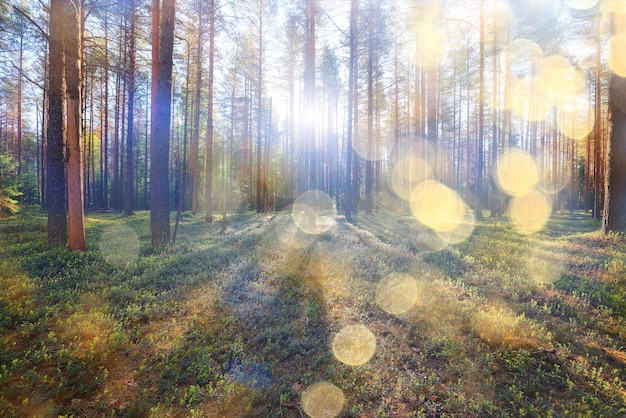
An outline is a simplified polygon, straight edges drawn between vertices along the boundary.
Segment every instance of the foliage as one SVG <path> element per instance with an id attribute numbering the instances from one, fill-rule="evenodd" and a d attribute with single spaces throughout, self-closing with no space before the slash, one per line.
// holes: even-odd
<path id="1" fill-rule="evenodd" d="M 343 416 L 624 416 L 626 316 L 625 281 L 626 242 L 621 235 L 603 236 L 596 232 L 599 225 L 582 214 L 553 217 L 545 231 L 529 236 L 515 233 L 507 219 L 482 221 L 469 241 L 453 246 L 437 246 L 418 223 L 403 215 L 381 214 L 358 217 L 356 225 L 342 222 L 316 237 L 299 232 L 287 214 L 263 215 L 242 214 L 230 219 L 228 229 L 203 223 L 202 214 L 183 216 L 178 243 L 168 250 L 151 248 L 147 212 L 125 217 L 115 214 L 94 214 L 87 217 L 88 251 L 81 253 L 45 246 L 45 214 L 30 208 L 0 224 L 0 393 L 0 416 L 159 416 L 182 414 L 190 416 L 297 416 L 303 390 L 315 382 L 329 381 L 341 389 L 345 397 Z M 365 324 L 377 339 L 374 357 L 362 366 L 348 366 L 335 359 L 330 348 L 334 335 L 347 324 Z M 382 311 L 375 300 L 378 282 L 395 271 L 417 279 L 419 293 L 411 310 L 395 316 Z M 140 244 L 125 261 L 110 257 L 102 240 L 123 230 L 126 240 L 134 232 Z M 542 271 L 550 280 L 533 280 L 533 270 L 543 257 L 561 267 Z"/>
<path id="2" fill-rule="evenodd" d="M 10 213 L 16 213 L 19 209 L 18 201 L 14 199 L 22 194 L 18 189 L 18 177 L 14 174 L 16 167 L 16 163 L 12 162 L 10 156 L 0 154 L 0 219 L 2 216 L 2 210 L 7 211 Z"/>

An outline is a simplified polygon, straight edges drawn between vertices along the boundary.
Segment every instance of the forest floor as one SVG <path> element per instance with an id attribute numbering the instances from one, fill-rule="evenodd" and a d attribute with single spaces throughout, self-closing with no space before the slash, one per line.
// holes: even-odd
<path id="1" fill-rule="evenodd" d="M 205 225 L 202 214 L 183 216 L 176 245 L 160 250 L 151 248 L 147 211 L 126 218 L 118 214 L 90 214 L 87 218 L 88 252 L 80 253 L 45 246 L 45 214 L 29 208 L 18 216 L 0 221 L 0 416 L 255 417 L 325 417 L 339 414 L 343 417 L 546 416 L 626 417 L 626 237 L 598 233 L 599 224 L 584 213 L 554 215 L 543 232 L 524 236 L 514 231 L 507 219 L 480 221 L 470 239 L 458 245 L 445 245 L 407 214 L 359 215 L 353 225 L 341 219 L 327 232 L 310 236 L 298 230 L 288 213 L 233 215 L 224 231 L 220 222 Z M 399 284 L 401 291 L 383 291 L 388 283 Z M 355 330 L 365 331 L 360 338 L 340 340 L 357 334 Z M 328 387 L 335 388 L 331 396 L 323 392 Z"/>

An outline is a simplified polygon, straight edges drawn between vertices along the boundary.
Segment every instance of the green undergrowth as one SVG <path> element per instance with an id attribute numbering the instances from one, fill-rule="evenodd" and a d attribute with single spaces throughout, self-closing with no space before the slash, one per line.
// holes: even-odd
<path id="1" fill-rule="evenodd" d="M 220 223 L 206 224 L 202 214 L 184 213 L 176 245 L 156 250 L 150 244 L 148 212 L 139 212 L 129 217 L 108 213 L 88 214 L 86 221 L 88 248 L 83 254 L 45 245 L 46 216 L 34 208 L 0 222 L 0 417 L 112 416 L 304 417 L 301 402 L 303 390 L 319 381 L 331 382 L 342 391 L 345 401 L 341 417 L 529 416 L 626 416 L 626 241 L 621 234 L 600 235 L 598 222 L 583 213 L 554 215 L 544 230 L 531 236 L 516 233 L 506 218 L 481 220 L 468 241 L 447 246 L 406 214 L 359 215 L 353 225 L 340 218 L 334 227 L 316 236 L 298 231 L 288 213 L 261 215 L 247 213 L 230 216 L 225 231 Z M 362 324 L 377 338 L 374 356 L 362 365 L 345 365 L 332 354 L 333 339 L 344 326 Z M 415 302 L 409 310 L 392 316 L 377 303 L 378 284 L 401 273 L 416 281 Z"/>

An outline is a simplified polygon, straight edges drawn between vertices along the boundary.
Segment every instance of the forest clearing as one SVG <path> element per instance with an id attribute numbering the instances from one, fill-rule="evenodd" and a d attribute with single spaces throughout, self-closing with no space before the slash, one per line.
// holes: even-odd
<path id="1" fill-rule="evenodd" d="M 148 215 L 90 214 L 86 219 L 88 251 L 78 252 L 45 246 L 45 213 L 31 209 L 0 224 L 0 333 L 0 416 L 93 416 L 312 417 L 511 416 L 623 416 L 626 412 L 626 351 L 626 242 L 622 235 L 598 233 L 599 223 L 582 212 L 553 216 L 541 234 L 518 234 L 507 219 L 481 221 L 467 242 L 447 246 L 409 215 L 388 213 L 358 216 L 354 225 L 342 219 L 322 234 L 309 235 L 297 228 L 288 212 L 234 215 L 224 231 L 220 223 L 206 224 L 200 215 L 183 214 L 177 244 L 155 252 L 150 244 Z M 342 395 L 340 408 L 324 410 L 324 399 L 306 405 L 306 391 L 320 381 L 333 384 Z M 342 357 L 339 336 L 353 326 L 364 326 L 376 340 L 373 352 L 364 353 L 358 338 Z M 414 279 L 413 299 L 394 292 L 395 306 L 379 287 L 401 277 Z M 405 282 L 402 293 L 411 293 Z"/>
<path id="2" fill-rule="evenodd" d="M 313 417 L 626 417 L 626 0 L 236 0 L 0 0 L 0 417 Z"/>

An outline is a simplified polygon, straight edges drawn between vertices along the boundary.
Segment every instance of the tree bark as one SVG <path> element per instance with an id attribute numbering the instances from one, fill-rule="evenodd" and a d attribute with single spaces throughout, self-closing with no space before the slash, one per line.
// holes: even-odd
<path id="1" fill-rule="evenodd" d="M 69 250 L 86 251 L 86 242 L 84 224 L 83 172 L 83 166 L 81 146 L 82 132 L 82 113 L 81 86 L 82 78 L 80 48 L 81 28 L 79 6 L 70 0 L 65 1 L 65 64 L 67 119 L 67 173 Z"/>
<path id="2" fill-rule="evenodd" d="M 171 115 L 172 81 L 173 53 L 176 0 L 163 0 L 162 17 L 156 20 L 162 22 L 158 37 L 158 63 L 152 67 L 156 72 L 156 93 L 152 111 L 155 117 L 152 122 L 151 143 L 150 155 L 151 159 L 150 176 L 151 181 L 150 190 L 151 205 L 150 218 L 150 227 L 153 246 L 163 246 L 168 244 L 170 239 L 169 196 L 169 159 Z M 155 29 L 153 25 L 153 31 L 158 29 L 158 22 Z"/>
<path id="3" fill-rule="evenodd" d="M 605 187 L 605 196 L 602 231 L 605 233 L 610 232 L 626 232 L 626 79 L 612 72 L 609 87 L 609 107 L 612 126 L 608 148 L 608 163 Z M 596 137 L 596 148 L 598 145 L 599 139 Z"/>
<path id="4" fill-rule="evenodd" d="M 48 119 L 46 157 L 47 167 L 46 196 L 48 213 L 47 228 L 47 241 L 49 245 L 65 245 L 67 241 L 67 202 L 64 130 L 64 111 L 63 107 L 64 81 L 64 0 L 51 0 L 50 7 L 49 71 L 48 88 Z"/>
<path id="5" fill-rule="evenodd" d="M 205 158 L 205 179 L 206 177 L 205 192 L 206 205 L 205 214 L 205 221 L 210 224 L 213 219 L 212 211 L 213 201 L 212 196 L 213 146 L 213 112 L 214 76 L 215 18 L 215 0 L 210 0 L 209 23 L 209 59 L 208 82 L 208 106 Z"/>
<path id="6" fill-rule="evenodd" d="M 135 0 L 131 0 L 129 5 L 130 9 L 130 29 L 129 52 L 128 79 L 128 117 L 127 128 L 126 151 L 126 181 L 125 200 L 124 204 L 126 217 L 132 215 L 134 204 L 134 165 L 133 146 L 134 140 L 133 136 L 134 120 L 135 75 L 135 39 L 136 11 Z"/>

